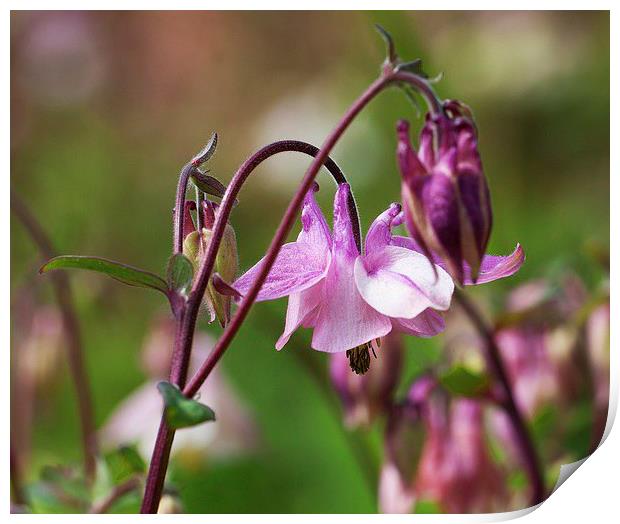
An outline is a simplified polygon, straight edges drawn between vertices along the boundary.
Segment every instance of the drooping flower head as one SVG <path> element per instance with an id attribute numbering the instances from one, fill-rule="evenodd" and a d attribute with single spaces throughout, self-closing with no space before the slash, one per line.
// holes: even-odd
<path id="1" fill-rule="evenodd" d="M 440 266 L 431 266 L 423 255 L 405 247 L 392 245 L 391 225 L 400 213 L 400 205 L 394 204 L 373 222 L 366 236 L 364 253 L 360 253 L 355 242 L 348 207 L 350 191 L 348 184 L 340 184 L 335 196 L 333 232 L 331 232 L 311 190 L 306 195 L 302 212 L 302 229 L 296 241 L 284 245 L 258 295 L 257 300 L 268 300 L 289 296 L 289 301 L 284 332 L 275 345 L 280 350 L 299 326 L 313 328 L 312 348 L 330 353 L 347 352 L 354 371 L 363 372 L 368 368 L 370 343 L 384 336 L 393 329 L 417 336 L 433 336 L 444 328 L 443 320 L 436 310 L 448 310 L 453 290 L 453 281 Z M 244 295 L 253 284 L 264 261 L 261 260 L 234 283 L 234 288 Z"/>
<path id="2" fill-rule="evenodd" d="M 492 218 L 489 193 L 477 146 L 477 132 L 468 108 L 457 101 L 445 101 L 442 114 L 427 115 L 425 124 L 421 132 L 418 152 L 414 150 L 410 140 L 408 121 L 399 121 L 397 128 L 398 140 L 397 157 L 402 177 L 402 196 L 406 225 L 410 234 L 418 243 L 427 257 L 434 253 L 444 260 L 450 275 L 461 284 L 464 280 L 464 263 L 468 265 L 473 281 L 477 279 L 479 268 L 487 246 L 491 230 Z"/>

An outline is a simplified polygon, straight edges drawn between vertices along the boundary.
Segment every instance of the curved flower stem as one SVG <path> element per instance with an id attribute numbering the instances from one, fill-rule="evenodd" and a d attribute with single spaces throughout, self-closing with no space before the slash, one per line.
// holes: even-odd
<path id="1" fill-rule="evenodd" d="M 187 188 L 190 176 L 196 167 L 196 165 L 191 161 L 183 167 L 180 173 L 177 188 L 174 211 L 173 230 L 173 254 L 181 253 L 183 249 L 183 214 Z"/>
<path id="2" fill-rule="evenodd" d="M 502 387 L 504 393 L 500 403 L 511 422 L 528 476 L 532 487 L 531 504 L 535 505 L 544 501 L 546 493 L 542 468 L 540 460 L 524 420 L 517 406 L 499 349 L 496 343 L 492 329 L 489 327 L 479 311 L 462 290 L 455 289 L 454 296 L 484 340 L 487 360 L 491 371 Z"/>
<path id="3" fill-rule="evenodd" d="M 78 410 L 81 429 L 85 476 L 88 481 L 93 481 L 96 467 L 95 458 L 98 450 L 93 413 L 91 393 L 88 378 L 83 359 L 82 340 L 79 323 L 75 312 L 68 278 L 64 272 L 59 271 L 52 274 L 52 281 L 57 301 L 62 315 L 67 344 L 69 365 L 77 397 Z M 22 223 L 40 252 L 43 260 L 48 260 L 57 255 L 49 238 L 36 219 L 17 195 L 11 191 L 11 208 L 15 215 Z"/>

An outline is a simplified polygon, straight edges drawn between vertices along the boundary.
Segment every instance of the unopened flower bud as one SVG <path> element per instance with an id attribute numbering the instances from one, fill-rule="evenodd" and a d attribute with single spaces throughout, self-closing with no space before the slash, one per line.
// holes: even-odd
<path id="1" fill-rule="evenodd" d="M 351 428 L 370 425 L 376 416 L 386 411 L 391 402 L 401 373 L 402 357 L 403 351 L 399 335 L 391 335 L 386 337 L 377 352 L 377 358 L 372 364 L 368 372 L 362 375 L 354 373 L 351 369 L 349 360 L 345 353 L 335 353 L 331 355 L 330 364 L 330 375 L 334 386 L 342 402 L 345 413 L 345 424 Z"/>
<path id="2" fill-rule="evenodd" d="M 398 140 L 397 157 L 403 181 L 402 194 L 405 222 L 410 234 L 420 245 L 429 257 L 436 253 L 443 260 L 454 279 L 463 284 L 465 262 L 471 269 L 472 279 L 476 279 L 481 261 L 488 243 L 492 220 L 489 194 L 478 151 L 476 130 L 467 107 L 454 101 L 444 103 L 444 114 L 427 116 L 426 123 L 421 132 L 418 153 L 414 150 L 410 142 L 408 121 L 399 121 L 397 128 Z"/>
<path id="3" fill-rule="evenodd" d="M 225 227 L 221 243 L 215 261 L 214 272 L 218 273 L 223 280 L 228 283 L 234 282 L 238 269 L 238 259 L 236 235 L 231 225 L 227 224 Z M 223 295 L 217 292 L 211 280 L 208 286 L 208 293 L 210 297 L 213 310 L 215 314 L 222 326 L 228 325 L 231 315 L 231 305 L 232 297 L 228 295 Z M 212 234 L 211 230 L 203 229 L 203 244 L 205 252 L 208 248 Z"/>
<path id="4" fill-rule="evenodd" d="M 224 282 L 230 283 L 234 281 L 238 270 L 238 260 L 236 236 L 234 230 L 230 224 L 226 224 L 212 273 L 217 273 Z M 213 233 L 210 228 L 203 228 L 202 234 L 192 231 L 185 237 L 183 245 L 183 253 L 192 263 L 196 273 L 209 248 Z M 229 322 L 231 314 L 231 296 L 219 294 L 211 281 L 205 294 L 205 304 L 211 317 L 211 322 L 217 318 L 223 327 Z M 211 226 L 214 221 L 208 220 L 204 223 Z M 205 213 L 205 218 L 209 218 L 211 214 Z"/>

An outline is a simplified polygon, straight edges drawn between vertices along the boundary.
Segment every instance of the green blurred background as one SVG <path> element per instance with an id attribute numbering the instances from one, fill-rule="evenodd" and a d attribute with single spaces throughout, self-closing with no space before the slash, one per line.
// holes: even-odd
<path id="1" fill-rule="evenodd" d="M 508 289 L 560 266 L 573 268 L 592 286 L 601 276 L 587 254 L 589 245 L 609 245 L 609 15 L 604 12 L 213 12 L 37 12 L 13 12 L 11 20 L 11 185 L 42 221 L 60 253 L 100 255 L 161 273 L 171 250 L 171 214 L 178 171 L 216 129 L 221 139 L 211 172 L 226 183 L 242 161 L 264 143 L 283 138 L 303 139 L 319 145 L 348 106 L 378 74 L 385 50 L 372 25 L 379 22 L 393 34 L 399 53 L 404 59 L 422 58 L 429 75 L 445 73 L 436 87 L 441 97 L 462 99 L 473 108 L 480 132 L 480 147 L 492 195 L 495 222 L 489 251 L 506 254 L 520 241 L 528 258 L 518 276 L 475 290 L 498 304 Z M 220 365 L 259 426 L 260 443 L 255 451 L 237 458 L 221 460 L 208 456 L 192 465 L 173 463 L 171 478 L 188 512 L 376 512 L 376 490 L 365 481 L 364 472 L 376 470 L 381 462 L 380 428 L 352 435 L 343 428 L 338 403 L 326 380 L 326 356 L 308 351 L 308 332 L 299 332 L 281 354 L 273 348 L 284 322 L 285 300 L 257 305 Z M 119 401 L 144 380 L 139 351 L 154 316 L 166 312 L 166 306 L 156 293 L 124 287 L 94 274 L 70 274 L 85 335 L 86 360 L 93 387 L 97 424 L 102 425 Z M 349 177 L 359 205 L 364 231 L 377 214 L 399 197 L 399 179 L 395 159 L 395 121 L 406 116 L 419 128 L 421 121 L 401 91 L 386 91 L 357 119 L 332 155 Z M 242 271 L 260 258 L 310 159 L 293 154 L 266 161 L 242 192 L 232 220 L 237 233 Z M 65 367 L 37 402 L 28 477 L 35 478 L 42 464 L 79 461 L 80 451 L 72 388 Z M 35 286 L 41 302 L 53 301 L 48 285 L 34 275 L 40 259 L 19 223 L 11 221 L 11 294 Z M 441 337 L 432 341 L 408 340 L 408 378 L 437 358 Z M 319 200 L 329 217 L 333 190 L 328 176 L 321 174 Z M 221 329 L 202 320 L 200 328 L 216 335 Z"/>

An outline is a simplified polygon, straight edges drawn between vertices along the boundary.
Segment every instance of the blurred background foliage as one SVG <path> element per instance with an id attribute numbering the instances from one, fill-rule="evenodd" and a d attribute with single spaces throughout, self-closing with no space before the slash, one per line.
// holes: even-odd
<path id="1" fill-rule="evenodd" d="M 599 12 L 13 12 L 11 22 L 11 185 L 39 218 L 60 253 L 99 255 L 162 273 L 171 248 L 171 213 L 178 171 L 216 129 L 220 137 L 218 152 L 210 162 L 211 173 L 226 183 L 243 160 L 264 143 L 283 138 L 303 139 L 319 145 L 351 102 L 378 73 L 385 51 L 372 25 L 379 22 L 393 34 L 400 55 L 406 59 L 421 57 L 430 75 L 445 73 L 436 87 L 441 97 L 462 99 L 473 108 L 480 132 L 480 147 L 495 210 L 490 252 L 509 253 L 518 241 L 525 247 L 527 262 L 515 277 L 474 290 L 498 307 L 509 289 L 524 281 L 570 267 L 593 289 L 603 274 L 591 256 L 594 246 L 609 246 L 609 15 Z M 281 354 L 272 349 L 284 322 L 285 300 L 257 305 L 221 363 L 225 376 L 255 420 L 260 442 L 251 453 L 231 458 L 213 456 L 173 461 L 170 479 L 188 512 L 376 512 L 376 489 L 366 476 L 377 473 L 382 455 L 380 431 L 348 433 L 343 427 L 340 408 L 327 380 L 325 355 L 308 351 L 308 332 L 298 333 Z M 102 426 L 119 402 L 145 380 L 140 351 L 155 316 L 168 313 L 158 294 L 129 288 L 94 274 L 70 274 L 84 334 L 87 366 L 92 383 L 97 425 Z M 422 122 L 402 93 L 395 89 L 382 94 L 354 123 L 332 154 L 352 182 L 364 229 L 392 201 L 398 200 L 400 182 L 395 161 L 395 121 L 406 116 L 418 128 Z M 262 255 L 309 159 L 291 154 L 266 161 L 244 189 L 232 219 L 239 243 L 241 269 L 246 269 Z M 35 479 L 43 465 L 81 460 L 73 390 L 62 362 L 36 398 L 26 479 Z M 11 280 L 13 305 L 26 293 L 38 304 L 53 303 L 49 283 L 35 274 L 40 258 L 18 221 L 11 220 Z M 407 340 L 407 379 L 438 359 L 441 339 Z M 319 200 L 329 217 L 333 190 L 328 176 L 321 174 Z M 202 320 L 199 328 L 216 336 L 221 329 Z M 19 309 L 13 308 L 13 324 L 20 322 Z"/>

